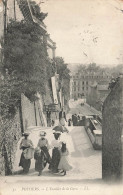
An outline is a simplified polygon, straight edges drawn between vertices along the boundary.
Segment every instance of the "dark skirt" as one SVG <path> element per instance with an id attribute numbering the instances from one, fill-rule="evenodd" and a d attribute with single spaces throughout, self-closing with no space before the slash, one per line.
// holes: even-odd
<path id="1" fill-rule="evenodd" d="M 42 146 L 44 147 L 41 147 L 41 150 L 44 152 L 46 160 L 50 165 L 51 161 L 51 158 L 48 150 L 46 146 Z"/>
<path id="2" fill-rule="evenodd" d="M 52 171 L 52 172 L 56 173 L 54 172 L 58 172 L 58 167 L 60 160 L 60 152 L 58 148 L 54 148 L 52 151 L 52 158 L 50 168 Z"/>
<path id="3" fill-rule="evenodd" d="M 25 159 L 23 152 L 22 152 L 19 165 L 20 166 L 22 167 L 24 172 L 27 173 L 29 172 L 29 170 L 31 163 L 31 159 Z"/>
<path id="4" fill-rule="evenodd" d="M 41 172 L 45 167 L 47 163 L 47 158 L 44 152 L 42 151 L 38 154 L 35 153 L 34 155 L 35 161 L 36 159 L 35 164 L 35 171 Z"/>

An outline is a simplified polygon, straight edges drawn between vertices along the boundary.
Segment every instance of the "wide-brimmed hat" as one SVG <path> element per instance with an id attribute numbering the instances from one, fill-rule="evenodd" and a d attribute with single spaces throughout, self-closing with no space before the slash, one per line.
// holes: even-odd
<path id="1" fill-rule="evenodd" d="M 60 134 L 61 136 L 61 132 L 59 131 L 53 131 L 53 134 Z"/>
<path id="2" fill-rule="evenodd" d="M 31 134 L 29 132 L 25 132 L 24 131 L 23 136 L 29 136 Z"/>
<path id="3" fill-rule="evenodd" d="M 46 132 L 45 131 L 41 131 L 40 134 L 40 136 L 46 136 Z"/>

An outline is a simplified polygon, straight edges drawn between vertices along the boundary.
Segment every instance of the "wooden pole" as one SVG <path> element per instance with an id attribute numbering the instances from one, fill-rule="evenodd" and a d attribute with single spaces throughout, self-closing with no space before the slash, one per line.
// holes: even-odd
<path id="1" fill-rule="evenodd" d="M 4 45 L 6 43 L 6 39 L 7 27 L 7 1 L 9 0 L 5 0 L 3 1 L 4 7 Z"/>
<path id="2" fill-rule="evenodd" d="M 34 105 L 35 117 L 35 121 L 37 127 L 37 118 L 36 109 L 36 105 L 34 100 Z"/>
<path id="3" fill-rule="evenodd" d="M 16 9 L 15 0 L 14 1 L 14 19 L 16 22 Z"/>
<path id="4" fill-rule="evenodd" d="M 22 106 L 22 97 L 20 97 L 19 106 L 19 112 L 20 120 L 21 132 L 23 135 L 24 131 L 23 119 Z"/>

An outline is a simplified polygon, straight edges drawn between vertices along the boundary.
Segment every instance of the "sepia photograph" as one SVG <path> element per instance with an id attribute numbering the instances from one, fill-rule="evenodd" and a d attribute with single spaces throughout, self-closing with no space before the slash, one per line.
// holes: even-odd
<path id="1" fill-rule="evenodd" d="M 123 195 L 123 0 L 0 0 L 0 195 L 46 195 L 64 194 L 103 195 Z"/>

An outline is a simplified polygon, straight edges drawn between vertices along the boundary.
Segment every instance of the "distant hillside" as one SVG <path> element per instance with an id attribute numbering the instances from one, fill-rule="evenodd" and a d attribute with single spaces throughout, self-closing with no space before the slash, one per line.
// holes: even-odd
<path id="1" fill-rule="evenodd" d="M 68 63 L 68 67 L 70 70 L 72 74 L 76 73 L 78 69 L 79 66 L 83 64 L 80 63 Z M 115 64 L 110 65 L 106 64 L 108 65 L 98 64 L 96 64 L 102 68 L 108 69 L 109 70 L 113 69 L 117 69 L 117 66 L 120 67 L 118 66 L 123 66 L 123 65 L 114 65 Z M 87 65 L 89 64 L 85 64 L 83 65 Z"/>
<path id="2" fill-rule="evenodd" d="M 115 65 L 108 65 L 96 64 L 94 64 L 98 66 L 96 67 L 100 67 L 100 70 L 104 71 L 107 75 L 111 75 L 115 78 L 118 77 L 121 72 L 123 73 L 123 64 Z M 70 70 L 72 75 L 76 74 L 78 72 L 80 64 L 81 65 L 83 64 L 77 63 L 70 63 L 69 62 L 68 67 Z M 89 64 L 84 64 L 85 67 L 87 65 L 88 68 Z"/>

